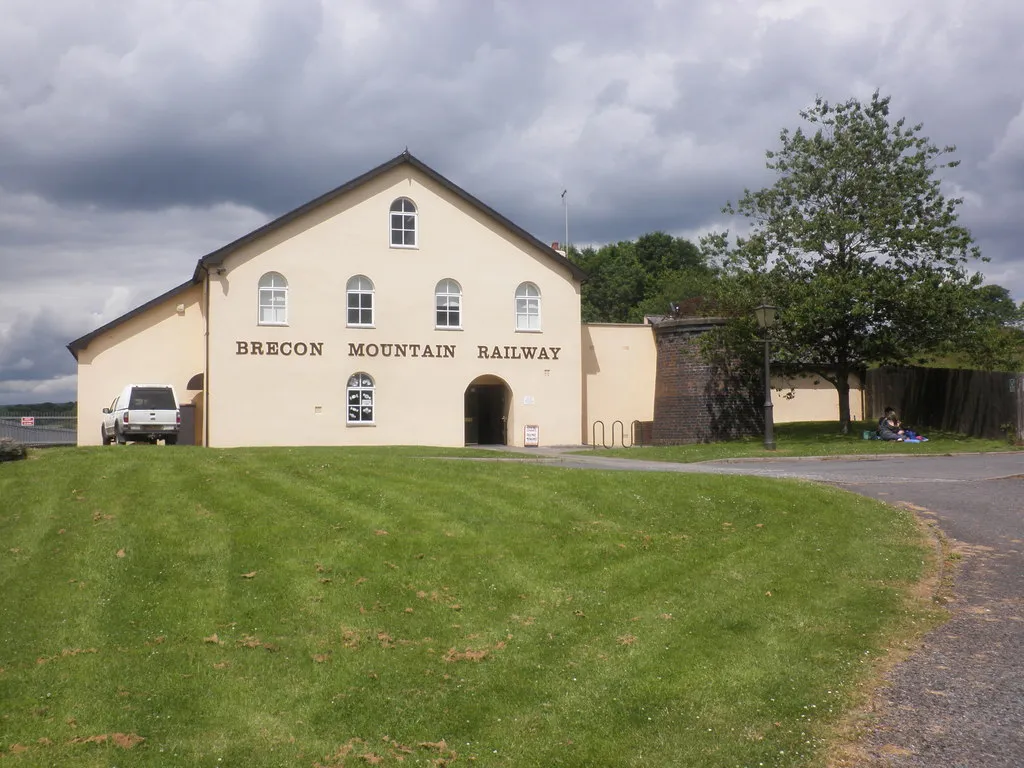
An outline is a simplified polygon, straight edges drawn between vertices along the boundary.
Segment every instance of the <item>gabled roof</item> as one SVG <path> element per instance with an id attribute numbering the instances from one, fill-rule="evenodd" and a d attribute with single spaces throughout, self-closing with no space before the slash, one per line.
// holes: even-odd
<path id="1" fill-rule="evenodd" d="M 196 284 L 196 280 L 190 280 L 139 306 L 125 314 L 111 321 L 91 332 L 71 342 L 66 346 L 73 356 L 78 360 L 78 352 L 86 348 L 93 339 L 123 323 L 176 296 L 183 293 Z"/>
<path id="2" fill-rule="evenodd" d="M 409 165 L 481 212 L 510 232 L 536 248 L 554 263 L 567 269 L 576 280 L 586 280 L 587 274 L 563 255 L 535 237 L 415 157 L 407 150 L 392 159 L 268 223 L 199 259 L 191 280 L 140 306 L 84 336 L 69 343 L 67 347 L 77 361 L 78 352 L 87 347 L 93 339 L 185 290 L 191 285 L 201 283 L 204 271 L 220 266 L 231 253 L 263 236 L 276 230 L 320 206 L 330 202 L 387 172 L 404 164 Z"/>
<path id="3" fill-rule="evenodd" d="M 574 278 L 581 281 L 586 279 L 586 273 L 563 255 L 535 237 L 415 157 L 407 150 L 392 159 L 299 207 L 201 258 L 196 267 L 193 278 L 200 281 L 203 270 L 220 266 L 227 257 L 238 249 L 279 228 L 315 209 L 336 199 L 387 172 L 404 164 L 409 165 L 474 207 L 501 225 L 510 232 L 531 244 L 554 262 L 569 270 Z"/>

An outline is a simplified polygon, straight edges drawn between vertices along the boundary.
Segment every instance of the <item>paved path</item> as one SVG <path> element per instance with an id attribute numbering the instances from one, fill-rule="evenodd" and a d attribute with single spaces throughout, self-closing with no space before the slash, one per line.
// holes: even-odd
<path id="1" fill-rule="evenodd" d="M 538 452 L 538 459 L 568 467 L 676 472 L 700 472 L 798 478 L 829 483 L 894 504 L 902 504 L 935 521 L 965 557 L 955 579 L 951 620 L 926 636 L 919 650 L 893 670 L 878 697 L 883 703 L 876 726 L 864 741 L 865 766 L 892 768 L 1021 768 L 1024 764 L 1024 454 L 983 454 L 944 456 L 895 456 L 856 458 L 743 460 L 680 464 L 614 459 L 595 454 L 577 455 L 551 449 Z"/>

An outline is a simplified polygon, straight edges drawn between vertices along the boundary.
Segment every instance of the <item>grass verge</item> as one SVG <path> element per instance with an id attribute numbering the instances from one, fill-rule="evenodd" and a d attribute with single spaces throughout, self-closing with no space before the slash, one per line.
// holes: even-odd
<path id="1" fill-rule="evenodd" d="M 598 449 L 605 456 L 685 463 L 736 458 L 792 457 L 851 455 L 934 455 L 1021 450 L 1024 446 L 1014 446 L 1004 439 L 973 438 L 958 434 L 932 430 L 923 433 L 929 438 L 928 442 L 914 444 L 863 439 L 862 434 L 865 430 L 874 432 L 876 422 L 852 422 L 848 434 L 840 434 L 837 422 L 805 422 L 775 425 L 776 451 L 765 450 L 762 436 L 705 444 Z"/>
<path id="2" fill-rule="evenodd" d="M 501 766 L 808 766 L 822 763 L 827 742 L 869 670 L 891 641 L 932 623 L 934 610 L 908 599 L 930 556 L 911 514 L 833 489 L 804 483 L 753 478 L 592 472 L 534 465 L 414 460 L 438 452 L 424 449 L 202 449 L 131 446 L 124 448 L 52 449 L 0 468 L 0 752 L 5 765 L 120 766 L 341 766 L 417 764 Z"/>

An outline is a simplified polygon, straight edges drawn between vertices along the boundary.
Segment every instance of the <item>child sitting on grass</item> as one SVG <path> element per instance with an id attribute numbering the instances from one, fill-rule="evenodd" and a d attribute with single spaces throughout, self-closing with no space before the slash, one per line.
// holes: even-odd
<path id="1" fill-rule="evenodd" d="M 879 419 L 877 433 L 880 439 L 888 441 L 903 441 L 905 434 L 900 422 L 897 417 L 895 409 L 890 406 L 885 408 L 884 415 Z"/>

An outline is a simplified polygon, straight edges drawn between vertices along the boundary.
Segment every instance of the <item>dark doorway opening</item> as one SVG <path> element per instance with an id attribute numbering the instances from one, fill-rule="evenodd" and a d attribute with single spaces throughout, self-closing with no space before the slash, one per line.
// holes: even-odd
<path id="1" fill-rule="evenodd" d="M 486 383 L 473 383 L 465 391 L 465 441 L 467 445 L 507 445 L 508 386 L 504 384 Z"/>

